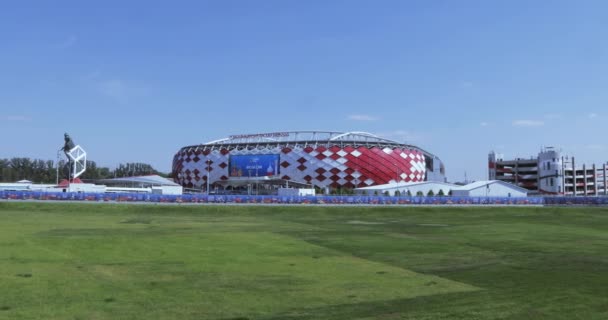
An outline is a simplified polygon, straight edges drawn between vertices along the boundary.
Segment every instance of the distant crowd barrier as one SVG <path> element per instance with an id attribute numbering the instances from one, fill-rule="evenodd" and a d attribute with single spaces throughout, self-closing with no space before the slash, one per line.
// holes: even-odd
<path id="1" fill-rule="evenodd" d="M 69 192 L 63 193 L 34 192 L 24 191 L 0 191 L 0 199 L 21 200 L 50 200 L 73 201 L 120 202 L 176 203 L 194 203 L 277 204 L 350 204 L 355 205 L 359 204 L 372 205 L 604 205 L 608 206 L 608 197 L 523 197 L 519 198 L 507 197 L 451 197 L 447 196 L 419 197 L 357 196 L 277 196 L 267 195 L 259 196 L 237 195 L 206 195 L 200 194 L 166 195 L 143 193 L 73 193 Z"/>

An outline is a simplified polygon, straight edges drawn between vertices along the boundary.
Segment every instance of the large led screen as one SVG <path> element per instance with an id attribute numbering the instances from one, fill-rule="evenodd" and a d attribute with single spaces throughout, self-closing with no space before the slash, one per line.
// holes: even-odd
<path id="1" fill-rule="evenodd" d="M 271 176 L 279 174 L 279 154 L 264 154 L 262 155 L 231 155 L 229 161 L 229 175 L 232 177 L 250 177 Z"/>

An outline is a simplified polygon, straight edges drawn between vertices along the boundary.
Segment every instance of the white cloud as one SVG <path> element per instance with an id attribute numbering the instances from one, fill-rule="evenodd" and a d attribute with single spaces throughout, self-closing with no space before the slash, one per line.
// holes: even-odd
<path id="1" fill-rule="evenodd" d="M 562 118 L 562 115 L 560 114 L 548 114 L 544 115 L 544 118 L 547 119 L 558 119 Z"/>
<path id="2" fill-rule="evenodd" d="M 101 93 L 105 95 L 115 99 L 119 101 L 124 101 L 127 97 L 127 86 L 123 80 L 117 79 L 110 80 L 104 81 L 99 84 L 99 89 Z"/>
<path id="3" fill-rule="evenodd" d="M 514 126 L 527 127 L 534 127 L 543 126 L 544 124 L 544 122 L 543 121 L 535 120 L 516 120 L 512 122 L 513 127 Z"/>
<path id="4" fill-rule="evenodd" d="M 7 121 L 16 122 L 30 121 L 31 119 L 30 117 L 22 115 L 9 115 L 5 116 L 0 116 L 0 119 L 3 120 Z"/>
<path id="5" fill-rule="evenodd" d="M 90 72 L 81 77 L 81 80 L 86 81 L 92 81 L 97 79 L 101 76 L 101 72 L 99 70 L 95 70 L 95 71 Z"/>
<path id="6" fill-rule="evenodd" d="M 594 150 L 598 151 L 606 149 L 605 148 L 605 146 L 597 144 L 591 144 L 586 146 L 587 149 Z"/>
<path id="7" fill-rule="evenodd" d="M 147 88 L 143 87 L 138 84 L 120 79 L 111 79 L 109 80 L 102 80 L 98 81 L 94 84 L 97 91 L 106 96 L 110 98 L 115 100 L 120 103 L 126 103 L 135 98 L 146 96 L 148 92 Z"/>
<path id="8" fill-rule="evenodd" d="M 480 125 L 482 127 L 486 127 L 491 125 L 487 122 L 481 122 Z"/>
<path id="9" fill-rule="evenodd" d="M 383 137 L 389 139 L 395 140 L 399 142 L 409 142 L 418 141 L 422 138 L 419 135 L 412 133 L 408 131 L 400 130 L 394 130 L 396 131 L 377 133 L 378 136 Z"/>
<path id="10" fill-rule="evenodd" d="M 77 43 L 78 39 L 75 35 L 70 35 L 62 42 L 57 45 L 58 47 L 62 49 L 66 49 L 71 47 L 75 45 Z"/>
<path id="11" fill-rule="evenodd" d="M 594 113 L 589 113 L 588 116 L 589 119 L 593 119 L 598 117 L 598 114 Z"/>
<path id="12" fill-rule="evenodd" d="M 379 120 L 379 118 L 368 115 L 362 114 L 352 114 L 354 115 L 349 115 L 348 118 L 349 120 L 358 121 L 375 121 Z"/>

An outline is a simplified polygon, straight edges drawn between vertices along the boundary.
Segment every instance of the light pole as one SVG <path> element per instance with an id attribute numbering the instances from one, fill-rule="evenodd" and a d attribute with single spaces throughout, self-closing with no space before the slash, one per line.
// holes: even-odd
<path id="1" fill-rule="evenodd" d="M 206 159 L 207 167 L 207 186 L 206 188 L 207 192 L 207 196 L 209 196 L 210 180 L 210 162 L 208 158 Z"/>
<path id="2" fill-rule="evenodd" d="M 59 185 L 59 168 L 61 156 L 61 150 L 60 148 L 57 154 L 56 167 L 56 185 Z"/>
<path id="3" fill-rule="evenodd" d="M 248 169 L 248 195 L 251 195 L 252 191 L 251 176 L 251 169 Z"/>
<path id="4" fill-rule="evenodd" d="M 259 195 L 259 191 L 258 178 L 259 171 L 258 164 L 257 164 L 259 160 L 258 158 L 253 158 L 252 161 L 254 163 L 256 171 L 256 196 Z"/>

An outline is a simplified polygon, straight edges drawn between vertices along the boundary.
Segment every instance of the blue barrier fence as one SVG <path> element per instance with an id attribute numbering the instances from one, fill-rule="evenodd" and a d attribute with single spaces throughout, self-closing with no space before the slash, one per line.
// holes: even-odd
<path id="1" fill-rule="evenodd" d="M 258 203 L 275 204 L 369 204 L 392 205 L 423 204 L 520 204 L 543 205 L 543 198 L 538 198 L 478 197 L 397 197 L 375 196 L 269 196 L 225 195 L 200 195 L 196 194 L 176 195 L 168 195 L 133 193 L 113 193 L 109 194 L 91 193 L 56 193 L 12 191 L 0 191 L 0 199 L 29 200 L 97 201 L 128 202 L 177 203 L 248 203 L 253 204 Z"/>
<path id="2" fill-rule="evenodd" d="M 589 205 L 608 206 L 608 197 L 604 196 L 597 197 L 544 197 L 544 204 L 549 206 L 554 205 L 581 205 L 581 206 L 585 205 Z"/>
<path id="3" fill-rule="evenodd" d="M 354 204 L 379 205 L 448 205 L 452 204 L 467 205 L 604 205 L 608 205 L 608 197 L 526 197 L 522 198 L 504 197 L 402 197 L 370 196 L 276 196 L 218 195 L 187 194 L 183 195 L 167 195 L 140 193 L 111 193 L 107 194 L 97 193 L 59 193 L 16 191 L 0 191 L 0 199 L 27 200 L 51 200 L 74 201 L 119 202 L 179 203 L 232 203 L 255 204 Z"/>

